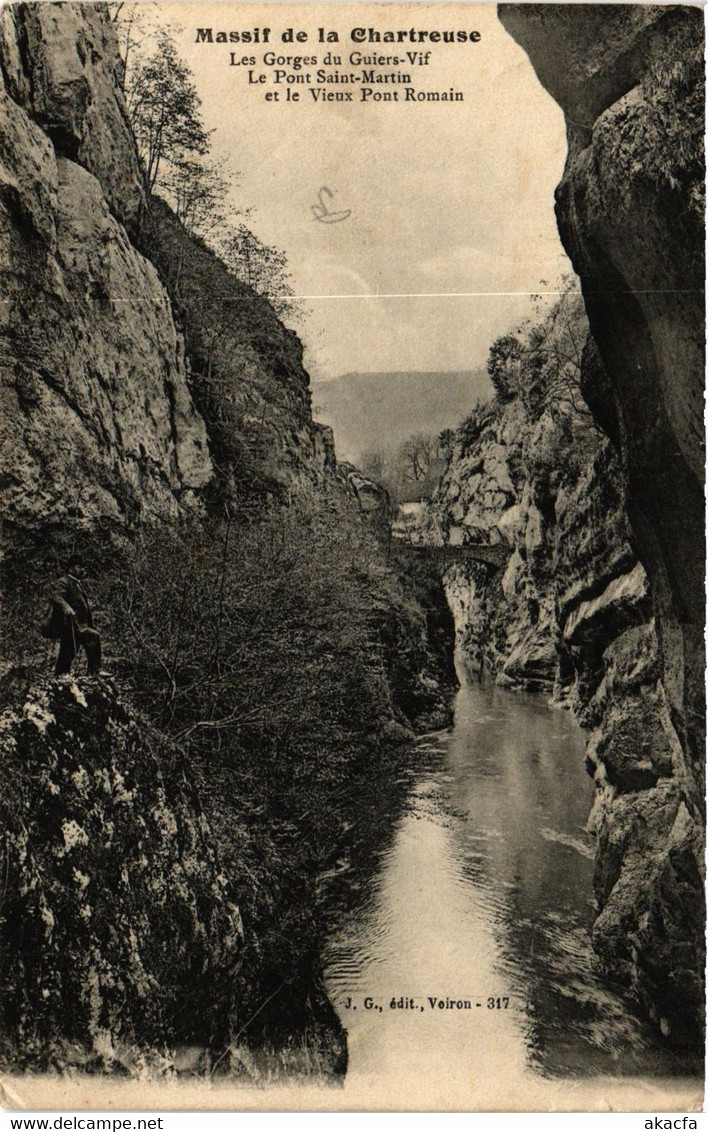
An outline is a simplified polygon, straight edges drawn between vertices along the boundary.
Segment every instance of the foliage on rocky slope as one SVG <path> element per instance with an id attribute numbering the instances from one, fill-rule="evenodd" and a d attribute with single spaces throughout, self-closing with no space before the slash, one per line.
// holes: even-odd
<path id="1" fill-rule="evenodd" d="M 309 377 L 302 364 L 303 347 L 297 335 L 281 324 L 269 302 L 236 278 L 202 240 L 188 233 L 165 202 L 153 198 L 141 232 L 140 245 L 161 273 L 184 337 L 189 363 L 188 384 L 197 407 L 206 424 L 216 474 L 208 496 L 212 502 L 227 500 L 233 509 L 262 506 L 265 498 L 287 499 L 296 481 L 319 481 L 334 470 L 335 459 L 330 430 L 312 422 Z"/>
<path id="2" fill-rule="evenodd" d="M 64 688 L 92 702 L 102 685 L 78 675 L 78 684 L 43 680 L 36 674 L 50 665 L 52 645 L 41 643 L 35 623 L 42 606 L 27 597 L 23 570 L 9 579 L 10 608 L 22 610 L 23 666 L 10 671 L 2 691 L 12 730 L 20 703 L 40 703 L 47 685 L 52 698 L 52 752 L 61 779 L 53 807 L 85 828 L 116 821 L 95 798 L 100 776 L 90 777 L 76 818 L 63 779 L 89 762 L 93 740 L 99 753 L 111 748 L 100 726 L 116 738 L 116 754 L 124 779 L 135 762 L 172 788 L 165 803 L 152 801 L 159 789 L 150 783 L 125 812 L 125 837 L 133 826 L 147 870 L 145 890 L 135 883 L 132 909 L 144 928 L 127 959 L 113 941 L 121 935 L 123 889 L 113 892 L 122 844 L 112 839 L 81 866 L 103 911 L 90 952 L 114 980 L 124 964 L 132 971 L 145 951 L 152 955 L 150 886 L 170 885 L 173 870 L 150 823 L 140 836 L 143 807 L 159 807 L 171 829 L 190 813 L 212 848 L 202 861 L 196 845 L 191 870 L 201 866 L 208 880 L 217 868 L 244 922 L 241 962 L 189 1014 L 193 1035 L 147 1023 L 163 1002 L 193 994 L 185 984 L 170 989 L 180 967 L 156 969 L 134 1018 L 118 995 L 106 1032 L 121 1045 L 114 1065 L 199 1068 L 238 1072 L 269 1057 L 284 1064 L 330 1072 L 344 1065 L 340 1028 L 322 987 L 319 971 L 321 876 L 344 845 L 362 784 L 392 775 L 415 726 L 439 726 L 448 719 L 444 691 L 452 676 L 440 662 L 451 643 L 431 589 L 427 610 L 403 587 L 353 505 L 333 486 L 269 511 L 245 526 L 215 521 L 145 529 L 139 539 L 114 544 L 110 552 L 90 530 L 79 541 L 89 571 L 86 580 L 105 642 L 104 662 L 120 689 L 103 713 L 84 713 L 81 733 L 55 702 Z M 111 1067 L 111 1059 L 93 1054 L 97 1030 L 67 1030 L 76 984 L 67 979 L 63 1013 L 37 1013 L 32 1044 L 22 1029 L 7 1057 L 25 1048 L 25 1065 L 66 1064 Z M 29 919 L 22 897 L 25 869 L 13 866 L 9 895 L 9 938 L 20 951 Z M 211 914 L 203 899 L 196 908 L 206 967 L 217 965 L 219 937 L 210 930 Z M 177 918 L 170 928 L 177 955 L 199 954 L 188 922 Z M 41 868 L 53 893 L 63 892 L 67 883 L 60 860 L 47 850 Z M 68 887 L 62 904 L 63 932 L 81 917 L 80 890 Z M 42 936 L 36 943 L 37 969 L 59 979 L 55 953 Z M 13 759 L 5 750 L 7 772 L 14 775 L 35 734 L 25 720 Z M 32 824 L 31 850 L 50 828 L 40 805 Z M 6 985 L 4 1005 L 11 1012 L 21 988 L 14 976 Z M 34 803 L 24 792 L 13 809 L 24 823 Z M 78 937 L 68 961 L 80 965 L 84 936 Z M 211 1011 L 218 1012 L 218 1035 L 212 1038 Z M 187 794 L 178 793 L 186 774 Z"/>
<path id="3" fill-rule="evenodd" d="M 427 645 L 426 628 L 438 616 L 429 586 L 422 604 L 405 592 L 335 471 L 330 431 L 313 424 L 301 343 L 278 320 L 267 302 L 234 279 L 203 243 L 187 234 L 165 204 L 147 197 L 125 113 L 114 34 L 102 5 L 19 4 L 2 10 L 0 183 L 2 307 L 3 575 L 3 775 L 8 778 L 6 915 L 0 1007 L 5 1025 L 4 1063 L 15 1068 L 80 1067 L 266 1073 L 282 1068 L 340 1073 L 346 1059 L 342 1031 L 324 991 L 319 965 L 318 878 L 345 835 L 357 785 L 391 769 L 415 722 L 445 720 L 443 685 L 449 674 Z M 111 679 L 46 680 L 53 648 L 37 632 L 52 584 L 69 552 L 80 553 Z"/>
<path id="4" fill-rule="evenodd" d="M 237 281 L 199 239 L 190 235 L 162 201 L 147 198 L 118 80 L 119 60 L 113 30 L 101 5 L 16 4 L 3 10 L 0 62 L 3 139 L 0 148 L 0 210 L 2 214 L 3 341 L 2 442 L 8 481 L 3 493 L 5 519 L 16 527 L 49 528 L 66 521 L 89 525 L 110 520 L 121 529 L 155 518 L 173 520 L 215 495 L 286 493 L 294 475 L 321 476 L 334 462 L 326 433 L 313 423 L 300 341 L 279 322 L 268 302 Z"/>

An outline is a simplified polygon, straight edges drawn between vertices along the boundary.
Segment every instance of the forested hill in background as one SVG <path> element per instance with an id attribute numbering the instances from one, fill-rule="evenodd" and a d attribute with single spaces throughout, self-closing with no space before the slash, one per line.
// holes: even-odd
<path id="1" fill-rule="evenodd" d="M 486 400 L 493 392 L 485 369 L 453 372 L 436 372 L 348 373 L 330 381 L 312 381 L 313 414 L 316 420 L 333 427 L 339 459 L 357 462 L 365 451 L 381 447 L 393 448 L 421 429 L 432 435 L 457 426 L 480 399 Z"/>

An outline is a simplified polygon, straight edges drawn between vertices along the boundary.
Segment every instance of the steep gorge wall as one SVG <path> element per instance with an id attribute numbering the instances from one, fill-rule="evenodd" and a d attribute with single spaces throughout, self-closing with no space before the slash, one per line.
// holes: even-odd
<path id="1" fill-rule="evenodd" d="M 458 430 L 436 496 L 429 508 L 429 519 L 447 542 L 481 542 L 508 548 L 508 560 L 502 569 L 479 563 L 459 565 L 448 571 L 446 580 L 466 657 L 473 668 L 493 674 L 500 685 L 543 691 L 579 705 L 588 697 L 575 687 L 576 674 L 584 673 L 585 686 L 592 693 L 589 671 L 597 669 L 601 651 L 591 647 L 592 633 L 585 632 L 603 608 L 615 606 L 614 591 L 620 601 L 635 599 L 646 615 L 646 581 L 629 544 L 621 476 L 610 445 L 591 424 L 587 415 L 551 398 L 537 410 L 531 409 L 522 394 L 506 402 L 495 401 L 477 410 Z"/>
<path id="2" fill-rule="evenodd" d="M 103 572 L 129 537 L 151 522 L 170 524 L 203 515 L 215 502 L 215 486 L 240 502 L 230 477 L 237 453 L 223 449 L 224 430 L 247 450 L 250 439 L 241 419 L 227 418 L 219 434 L 219 398 L 205 398 L 197 322 L 226 339 L 216 372 L 224 405 L 248 406 L 264 458 L 246 460 L 247 485 L 264 496 L 303 478 L 318 483 L 334 465 L 331 439 L 312 420 L 301 345 L 263 299 L 238 284 L 205 246 L 188 235 L 162 201 L 148 201 L 120 86 L 116 36 L 102 4 L 6 4 L 0 19 L 0 433 L 4 627 L 1 745 L 3 775 L 9 782 L 3 873 L 6 877 L 0 1058 L 9 1069 L 78 1067 L 139 1072 L 146 1059 L 154 1070 L 204 1071 L 218 1058 L 220 1071 L 239 1071 L 228 1045 L 253 997 L 258 960 L 240 970 L 244 939 L 240 917 L 244 899 L 265 901 L 249 880 L 227 879 L 209 822 L 178 747 L 157 733 L 111 680 L 35 678 L 49 658 L 37 631 L 59 555 L 77 539 Z M 288 1034 L 273 1033 L 273 1043 L 315 1035 L 304 1055 L 330 1070 L 344 1058 L 343 1034 L 322 987 L 315 950 L 298 956 L 299 932 L 315 936 L 311 909 L 302 907 L 280 970 L 295 981 L 288 996 L 294 1025 Z M 272 849 L 266 916 L 277 922 L 291 898 L 279 891 L 278 854 Z M 176 244 L 196 276 L 190 287 L 174 288 L 167 261 Z M 246 948 L 257 951 L 252 925 L 245 933 Z"/>
<path id="3" fill-rule="evenodd" d="M 477 666 L 483 658 L 501 682 L 550 689 L 570 701 L 589 734 L 588 768 L 597 783 L 593 823 L 598 839 L 594 944 L 611 974 L 622 979 L 673 1042 L 700 1043 L 703 1026 L 704 905 L 703 478 L 703 27 L 701 10 L 684 7 L 501 5 L 500 20 L 528 53 L 541 81 L 567 112 L 569 154 L 556 205 L 559 230 L 581 282 L 591 331 L 582 365 L 582 395 L 608 438 L 590 439 L 574 472 L 566 464 L 579 453 L 577 432 L 569 439 L 515 399 L 459 433 L 442 486 L 437 523 L 468 528 L 464 538 L 506 542 L 512 551 L 506 573 L 493 575 L 481 565 L 449 574 L 449 592 L 466 629 L 468 654 Z M 550 457 L 550 477 L 543 465 L 544 447 Z"/>
<path id="4" fill-rule="evenodd" d="M 364 495 L 336 466 L 331 432 L 313 422 L 302 345 L 264 299 L 236 280 L 203 242 L 188 234 L 165 202 L 147 197 L 120 87 L 116 39 L 103 4 L 6 4 L 0 20 L 0 399 L 3 547 L 0 770 L 13 784 L 2 851 L 8 921 L 0 953 L 0 1059 L 8 1071 L 79 1067 L 88 1070 L 245 1073 L 341 1074 L 346 1063 L 345 1035 L 324 989 L 320 962 L 319 877 L 350 827 L 341 794 L 390 771 L 418 721 L 448 720 L 443 685 L 450 676 L 430 642 L 448 655 L 447 631 L 427 593 L 402 586 L 363 521 Z M 61 558 L 79 551 L 110 677 L 47 677 L 57 645 L 40 639 L 39 627 Z"/>
<path id="5" fill-rule="evenodd" d="M 41 528 L 68 521 L 128 523 L 139 516 L 177 516 L 180 497 L 202 489 L 212 474 L 206 431 L 188 391 L 182 338 L 175 325 L 169 299 L 154 267 L 136 250 L 127 230 L 135 232 L 146 204 L 142 180 L 116 76 L 116 43 L 100 12 L 76 6 L 35 5 L 4 8 L 2 22 L 2 137 L 0 203 L 2 210 L 2 392 L 3 514 L 6 525 Z M 146 476 L 141 461 L 145 452 L 155 472 Z"/>
<path id="6" fill-rule="evenodd" d="M 206 496 L 213 502 L 226 501 L 237 511 L 249 502 L 259 507 L 266 498 L 286 499 L 296 483 L 309 484 L 330 480 L 336 466 L 332 430 L 313 422 L 309 377 L 303 365 L 303 346 L 296 334 L 284 326 L 266 300 L 235 278 L 202 240 L 190 236 L 164 201 L 154 198 L 141 230 L 140 246 L 158 269 L 172 301 L 184 337 L 189 366 L 188 381 L 198 412 L 206 420 L 215 475 Z"/>
<path id="7" fill-rule="evenodd" d="M 205 425 L 204 350 L 218 339 L 220 393 L 241 404 L 241 416 L 227 422 L 247 448 L 249 427 L 266 453 L 270 477 L 282 486 L 296 470 L 317 478 L 333 460 L 322 429 L 312 422 L 307 379 L 298 338 L 281 325 L 267 302 L 236 282 L 203 244 L 188 235 L 162 201 L 148 202 L 118 78 L 120 69 L 114 30 L 100 4 L 39 4 L 4 6 L 1 23 L 0 270 L 2 281 L 2 507 L 6 526 L 38 529 L 66 522 L 108 522 L 126 528 L 148 518 L 175 518 L 198 505 L 215 478 L 216 421 Z M 177 252 L 193 271 L 177 288 L 169 271 Z M 248 472 L 250 481 L 262 472 L 259 465 Z M 202 340 L 195 340 L 194 326 L 202 327 Z"/>
<path id="8" fill-rule="evenodd" d="M 533 5 L 500 5 L 500 21 L 528 53 L 541 81 L 566 112 L 569 149 L 564 175 L 555 195 L 559 232 L 582 284 L 590 326 L 605 369 L 589 369 L 584 394 L 618 447 L 627 479 L 627 503 L 634 543 L 651 577 L 668 695 L 689 757 L 699 774 L 703 756 L 704 478 L 703 388 L 704 380 L 704 121 L 703 22 L 701 8 L 622 5 L 551 9 Z"/>
<path id="9" fill-rule="evenodd" d="M 584 412 L 551 396 L 535 409 L 527 394 L 533 383 L 532 368 L 522 369 L 520 394 L 481 408 L 457 431 L 439 491 L 429 508 L 428 522 L 447 541 L 497 544 L 508 549 L 508 561 L 502 569 L 476 562 L 449 567 L 445 580 L 462 651 L 472 670 L 485 673 L 504 686 L 540 691 L 569 707 L 588 734 L 586 765 L 596 784 L 596 799 L 588 827 L 598 836 L 595 885 L 598 913 L 593 932 L 594 945 L 612 975 L 622 980 L 675 1043 L 700 1041 L 703 955 L 702 834 L 693 805 L 694 790 L 664 684 L 649 580 L 632 547 L 626 511 L 626 485 L 615 450 Z M 586 347 L 586 366 L 594 347 Z"/>
<path id="10" fill-rule="evenodd" d="M 0 716 L 4 886 L 0 1010 L 0 1060 L 4 1068 L 115 1070 L 132 1073 L 148 1067 L 160 1073 L 186 1062 L 208 1064 L 227 1049 L 242 1017 L 236 979 L 243 957 L 244 935 L 237 895 L 219 860 L 212 831 L 199 806 L 186 759 L 171 751 L 172 773 L 165 775 L 165 741 L 123 703 L 111 678 L 88 680 L 65 678 L 34 683 Z"/>

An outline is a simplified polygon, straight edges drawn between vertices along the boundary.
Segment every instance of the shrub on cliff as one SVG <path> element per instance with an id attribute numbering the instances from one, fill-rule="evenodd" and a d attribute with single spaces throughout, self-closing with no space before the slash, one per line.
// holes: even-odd
<path id="1" fill-rule="evenodd" d="M 100 584 L 107 663 L 116 672 L 125 692 L 187 756 L 227 870 L 239 892 L 248 937 L 239 991 L 246 1012 L 259 1010 L 248 1036 L 275 1040 L 277 1029 L 302 1026 L 302 971 L 316 967 L 318 929 L 312 915 L 319 875 L 340 845 L 358 805 L 360 784 L 390 773 L 402 741 L 410 737 L 407 717 L 441 708 L 439 673 L 426 644 L 426 611 L 405 590 L 351 503 L 335 490 L 302 492 L 287 508 L 275 506 L 252 523 L 212 522 L 181 531 L 148 529 Z"/>
<path id="2" fill-rule="evenodd" d="M 414 597 L 407 596 L 357 512 L 336 490 L 302 492 L 289 507 L 274 507 L 254 522 L 214 521 L 177 531 L 166 529 L 144 530 L 137 543 L 123 551 L 123 562 L 102 576 L 96 596 L 105 609 L 106 663 L 117 672 L 129 695 L 161 730 L 178 742 L 198 766 L 204 790 L 221 792 L 225 786 L 273 821 L 298 824 L 304 809 L 313 811 L 326 827 L 334 797 L 344 804 L 354 775 L 381 755 L 383 734 L 399 735 L 413 716 L 440 706 L 439 671 L 426 643 L 426 614 Z"/>
<path id="3" fill-rule="evenodd" d="M 518 393 L 521 367 L 525 352 L 524 346 L 516 335 L 508 334 L 497 338 L 490 348 L 487 364 L 487 371 L 498 399 L 503 403 L 510 400 Z"/>
<path id="4" fill-rule="evenodd" d="M 260 510 L 266 497 L 286 498 L 294 467 L 307 463 L 312 427 L 307 375 L 302 365 L 302 346 L 296 334 L 282 325 L 268 300 L 240 281 L 200 238 L 189 233 L 164 201 L 154 198 L 142 234 L 141 250 L 150 258 L 162 276 L 185 334 L 185 348 L 190 361 L 189 385 L 194 401 L 207 427 L 211 455 L 217 470 L 217 494 L 219 502 L 229 496 L 229 485 L 234 484 L 242 504 Z"/>
<path id="5" fill-rule="evenodd" d="M 242 763 L 256 759 L 263 775 L 272 760 L 272 789 L 277 792 L 292 773 L 304 771 L 286 764 L 307 752 L 315 774 L 318 754 L 355 742 L 390 705 L 376 637 L 371 628 L 374 611 L 372 593 L 375 550 L 360 524 L 349 521 L 335 495 L 312 495 L 307 502 L 274 510 L 246 527 L 229 521 L 175 530 L 144 530 L 113 593 L 110 636 L 121 652 L 116 658 L 122 675 L 130 682 L 133 697 L 158 725 L 196 753 L 226 747 L 239 750 Z"/>
<path id="6" fill-rule="evenodd" d="M 320 927 L 313 913 L 319 897 L 318 877 L 338 853 L 361 806 L 360 787 L 390 777 L 410 735 L 409 718 L 441 708 L 440 671 L 426 644 L 426 622 L 440 635 L 432 589 L 421 605 L 403 586 L 351 501 L 335 490 L 302 490 L 289 507 L 273 506 L 253 521 L 209 520 L 181 528 L 145 528 L 134 543 L 97 539 L 88 531 L 75 538 L 87 565 L 87 585 L 105 644 L 104 664 L 115 676 L 123 703 L 134 703 L 144 715 L 164 781 L 176 789 L 186 765 L 244 920 L 245 944 L 236 990 L 240 1020 L 254 1017 L 240 1040 L 277 1044 L 286 1034 L 321 1031 L 322 1044 L 330 1041 L 337 1026 L 327 1023 L 327 1001 L 316 979 Z M 36 628 L 46 597 L 30 590 L 37 573 L 47 582 L 57 574 L 47 542 L 41 554 L 29 542 L 17 557 L 12 607 L 30 641 L 43 648 Z"/>

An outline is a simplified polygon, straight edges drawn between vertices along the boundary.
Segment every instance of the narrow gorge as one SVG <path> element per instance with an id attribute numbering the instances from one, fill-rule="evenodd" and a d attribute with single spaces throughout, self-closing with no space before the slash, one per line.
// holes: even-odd
<path id="1" fill-rule="evenodd" d="M 472 1076 L 543 1090 L 550 1079 L 692 1078 L 704 1043 L 704 298 L 703 27 L 701 9 L 682 6 L 500 4 L 494 33 L 526 52 L 539 82 L 566 114 L 567 160 L 555 202 L 558 231 L 575 273 L 538 300 L 535 316 L 484 343 L 488 368 L 438 369 L 463 404 L 469 381 L 494 393 L 437 436 L 423 475 L 399 501 L 368 468 L 338 459 L 335 431 L 315 419 L 304 344 L 267 296 L 241 277 L 150 185 L 130 109 L 116 28 L 117 4 L 9 3 L 0 14 L 0 501 L 3 531 L 0 688 L 3 931 L 0 940 L 0 1065 L 6 1077 L 270 1086 L 281 1081 L 327 1086 L 327 1097 L 383 1097 L 405 1067 L 413 1086 L 401 1107 L 487 1103 Z M 416 293 L 379 294 L 353 267 L 360 241 L 331 223 L 342 295 L 331 329 L 356 345 L 358 302 L 477 298 L 454 289 L 423 294 L 440 265 L 431 253 Z M 356 429 L 386 436 L 384 382 L 397 376 L 399 405 L 426 379 L 421 370 L 392 369 L 393 346 L 381 341 L 381 359 L 339 378 L 344 403 L 353 377 L 372 403 L 349 405 Z M 59 586 L 75 571 L 91 602 L 87 626 L 70 613 L 74 653 L 83 642 L 88 661 L 62 672 L 51 624 Z M 103 662 L 92 669 L 86 628 L 102 638 Z"/>

